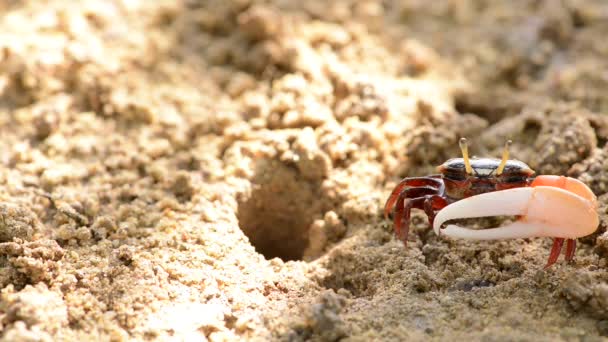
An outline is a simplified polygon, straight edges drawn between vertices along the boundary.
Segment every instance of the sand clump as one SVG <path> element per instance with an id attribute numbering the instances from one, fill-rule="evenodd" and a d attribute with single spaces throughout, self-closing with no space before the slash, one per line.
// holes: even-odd
<path id="1" fill-rule="evenodd" d="M 393 1 L 166 1 L 46 1 L 0 1 L 0 227 L 1 336 L 2 340 L 287 340 L 291 341 L 492 339 L 543 340 L 600 339 L 608 335 L 607 299 L 606 174 L 606 82 L 597 70 L 605 70 L 608 52 L 596 43 L 605 37 L 605 4 L 593 1 L 500 3 Z M 437 165 L 458 154 L 457 140 L 466 135 L 474 155 L 499 157 L 505 139 L 514 139 L 512 154 L 542 173 L 571 175 L 587 183 L 599 197 L 601 225 L 597 233 L 580 240 L 575 262 L 542 269 L 550 249 L 550 239 L 479 242 L 442 239 L 428 229 L 425 215 L 415 211 L 407 250 L 393 235 L 391 222 L 382 217 L 383 202 L 400 177 L 433 174 Z"/>
<path id="2" fill-rule="evenodd" d="M 2 203 L 0 206 L 0 242 L 6 242 L 11 241 L 16 238 L 17 239 L 31 240 L 36 234 L 43 230 L 43 226 L 35 213 L 30 210 L 26 205 L 18 205 L 7 203 Z"/>

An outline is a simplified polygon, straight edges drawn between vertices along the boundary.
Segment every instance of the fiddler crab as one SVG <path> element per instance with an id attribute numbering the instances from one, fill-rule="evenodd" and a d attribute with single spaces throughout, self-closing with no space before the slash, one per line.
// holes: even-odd
<path id="1" fill-rule="evenodd" d="M 385 218 L 394 210 L 393 218 L 395 234 L 406 246 L 410 222 L 410 213 L 413 208 L 424 210 L 436 234 L 450 237 L 477 240 L 485 240 L 538 237 L 553 237 L 553 245 L 545 268 L 551 267 L 557 260 L 566 241 L 565 259 L 570 262 L 575 254 L 577 238 L 592 234 L 598 227 L 597 200 L 591 189 L 577 179 L 563 176 L 545 175 L 535 176 L 535 171 L 521 161 L 509 159 L 510 140 L 505 144 L 502 159 L 488 158 L 469 158 L 466 138 L 460 138 L 461 158 L 452 158 L 438 167 L 439 174 L 423 177 L 404 178 L 393 190 L 384 207 Z M 455 219 L 485 217 L 491 216 L 517 216 L 518 220 L 502 227 L 477 230 L 466 228 L 451 224 L 441 227 L 446 221 Z"/>

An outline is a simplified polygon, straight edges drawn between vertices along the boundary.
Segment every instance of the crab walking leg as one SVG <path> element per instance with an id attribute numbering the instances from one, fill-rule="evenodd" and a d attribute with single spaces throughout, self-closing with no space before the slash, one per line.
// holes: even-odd
<path id="1" fill-rule="evenodd" d="M 441 196 L 434 194 L 432 195 L 426 194 L 422 196 L 418 196 L 424 188 L 412 188 L 402 192 L 396 201 L 395 208 L 395 213 L 393 218 L 395 233 L 400 240 L 407 246 L 407 242 L 409 231 L 411 212 L 413 208 L 424 210 L 428 217 L 431 225 L 435 216 L 435 211 L 447 206 L 447 201 Z M 411 198 L 412 196 L 416 196 L 416 198 Z"/>
<path id="2" fill-rule="evenodd" d="M 435 195 L 439 192 L 436 188 L 426 187 L 421 187 L 409 188 L 401 191 L 398 196 L 393 200 L 389 200 L 385 206 L 384 212 L 385 218 L 387 218 L 391 210 L 396 207 L 396 203 L 401 200 L 406 198 L 413 199 L 430 195 Z"/>
<path id="3" fill-rule="evenodd" d="M 390 212 L 399 198 L 403 191 L 419 189 L 424 189 L 424 195 L 432 193 L 439 193 L 443 184 L 435 174 L 434 176 L 424 177 L 405 178 L 394 188 L 385 205 L 384 210 L 385 219 L 386 217 L 387 219 Z M 422 195 L 415 195 L 411 194 L 406 197 L 414 198 L 412 197 L 419 197 Z M 409 189 L 405 188 L 412 187 Z"/>
<path id="4" fill-rule="evenodd" d="M 534 187 L 518 188 L 481 194 L 458 201 L 447 206 L 437 214 L 433 227 L 436 233 L 456 238 L 464 238 L 478 240 L 485 240 L 532 237 L 552 237 L 573 239 L 591 234 L 596 230 L 599 224 L 599 219 L 596 210 L 597 203 L 582 197 L 575 193 L 551 186 L 538 186 Z M 440 231 L 442 224 L 451 219 L 496 216 L 505 216 L 521 216 L 520 220 L 502 227 L 482 230 L 473 230 L 453 225 L 449 225 Z"/>
<path id="5" fill-rule="evenodd" d="M 553 265 L 557 260 L 561 252 L 563 246 L 564 240 L 563 238 L 554 238 L 552 247 L 548 261 L 544 269 L 546 269 Z M 565 260 L 569 262 L 574 258 L 576 247 L 576 239 L 566 239 L 566 253 Z"/>
<path id="6" fill-rule="evenodd" d="M 546 269 L 553 265 L 558 259 L 559 256 L 561 252 L 563 246 L 564 240 L 563 238 L 554 238 L 552 248 L 549 256 L 548 261 L 544 268 Z"/>
<path id="7" fill-rule="evenodd" d="M 409 230 L 410 216 L 411 209 L 414 208 L 422 209 L 424 204 L 424 199 L 432 194 L 436 194 L 438 190 L 431 187 L 426 186 L 422 187 L 418 187 L 401 190 L 398 197 L 393 199 L 393 194 L 385 206 L 384 214 L 387 219 L 390 211 L 394 209 L 395 212 L 393 217 L 395 233 L 400 239 L 406 243 Z"/>
<path id="8" fill-rule="evenodd" d="M 566 254 L 566 258 L 565 256 L 566 261 L 571 261 L 574 257 L 576 249 L 576 240 L 574 239 L 568 239 L 567 241 Z"/>
<path id="9" fill-rule="evenodd" d="M 395 232 L 399 239 L 403 242 L 404 246 L 407 246 L 407 240 L 409 232 L 410 221 L 411 211 L 412 208 L 421 208 L 424 202 L 425 198 L 421 197 L 413 199 L 405 198 L 405 190 L 398 199 L 395 208 L 394 222 Z"/>
<path id="10" fill-rule="evenodd" d="M 429 224 L 432 228 L 436 214 L 436 211 L 441 209 L 448 205 L 448 203 L 446 199 L 438 195 L 432 195 L 430 196 L 426 196 L 424 203 L 424 210 L 428 218 Z"/>

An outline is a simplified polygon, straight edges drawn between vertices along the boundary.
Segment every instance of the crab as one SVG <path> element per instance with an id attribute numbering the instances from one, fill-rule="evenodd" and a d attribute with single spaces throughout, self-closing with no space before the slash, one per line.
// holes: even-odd
<path id="1" fill-rule="evenodd" d="M 476 240 L 485 240 L 539 237 L 553 237 L 553 245 L 545 268 L 552 266 L 557 260 L 566 242 L 565 261 L 573 261 L 576 249 L 576 239 L 593 233 L 599 225 L 596 196 L 585 184 L 576 179 L 564 176 L 538 175 L 528 165 L 521 161 L 509 159 L 510 140 L 505 144 L 502 159 L 488 158 L 469 158 L 466 138 L 460 138 L 461 158 L 451 158 L 438 167 L 439 174 L 422 177 L 405 178 L 398 183 L 387 200 L 384 209 L 386 219 L 393 210 L 393 223 L 396 236 L 407 246 L 411 210 L 414 208 L 424 210 L 428 218 L 429 224 L 437 235 Z M 451 224 L 443 227 L 447 220 L 467 218 L 487 217 L 490 216 L 517 216 L 517 220 L 502 227 L 486 229 L 470 229 Z"/>

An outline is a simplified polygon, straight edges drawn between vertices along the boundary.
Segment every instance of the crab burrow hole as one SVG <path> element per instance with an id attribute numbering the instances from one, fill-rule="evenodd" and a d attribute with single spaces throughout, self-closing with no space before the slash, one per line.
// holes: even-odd
<path id="1" fill-rule="evenodd" d="M 298 166 L 271 159 L 256 160 L 255 174 L 251 180 L 251 192 L 239 199 L 237 215 L 240 227 L 257 251 L 268 260 L 277 257 L 284 261 L 297 260 L 310 260 L 320 256 L 310 252 L 309 243 L 313 222 L 323 217 L 326 201 L 321 190 L 321 177 L 311 177 L 303 172 Z"/>

